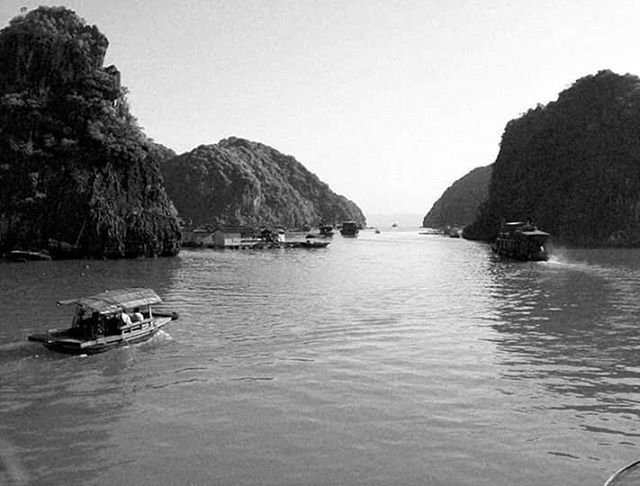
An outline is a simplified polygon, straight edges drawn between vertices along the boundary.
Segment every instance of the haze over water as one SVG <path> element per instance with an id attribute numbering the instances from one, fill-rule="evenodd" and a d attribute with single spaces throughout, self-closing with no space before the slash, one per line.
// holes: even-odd
<path id="1" fill-rule="evenodd" d="M 382 228 L 381 235 L 364 230 L 356 240 L 336 236 L 325 250 L 182 251 L 176 259 L 37 262 L 26 264 L 0 264 L 0 457 L 19 482 L 38 484 L 297 484 L 562 485 L 601 485 L 614 470 L 638 458 L 640 395 L 639 312 L 640 250 L 557 250 L 546 264 L 498 260 L 486 245 L 456 239 L 418 234 L 419 230 Z M 89 357 L 64 357 L 25 340 L 29 332 L 68 325 L 73 309 L 56 307 L 55 301 L 127 286 L 153 287 L 181 317 L 150 342 Z"/>

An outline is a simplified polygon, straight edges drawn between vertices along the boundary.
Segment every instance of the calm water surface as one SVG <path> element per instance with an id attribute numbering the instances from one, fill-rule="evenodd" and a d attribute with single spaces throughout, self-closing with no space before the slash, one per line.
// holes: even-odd
<path id="1" fill-rule="evenodd" d="M 40 262 L 0 265 L 0 476 L 12 477 L 15 484 L 257 484 L 280 485 L 318 484 L 541 485 L 601 485 L 613 471 L 640 457 L 640 339 L 639 318 L 640 250 L 555 251 L 550 263 L 500 262 L 485 245 L 456 239 L 418 234 L 418 229 L 362 233 L 356 240 L 337 237 L 325 250 L 215 251 L 183 251 L 178 258 L 153 260 Z M 90 357 L 66 357 L 25 341 L 27 333 L 68 324 L 72 309 L 56 307 L 55 301 L 126 286 L 147 286 L 155 289 L 181 317 L 149 342 Z"/>

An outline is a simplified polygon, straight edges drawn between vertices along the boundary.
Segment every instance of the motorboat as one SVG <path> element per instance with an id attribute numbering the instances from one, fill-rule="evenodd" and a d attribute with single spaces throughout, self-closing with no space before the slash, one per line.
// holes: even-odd
<path id="1" fill-rule="evenodd" d="M 341 227 L 340 232 L 343 237 L 355 237 L 359 234 L 359 229 L 358 224 L 354 221 L 343 221 Z"/>
<path id="2" fill-rule="evenodd" d="M 548 254 L 544 246 L 550 234 L 540 230 L 529 222 L 508 222 L 503 225 L 492 247 L 493 251 L 502 256 L 519 260 L 532 261 L 544 261 L 548 260 Z"/>

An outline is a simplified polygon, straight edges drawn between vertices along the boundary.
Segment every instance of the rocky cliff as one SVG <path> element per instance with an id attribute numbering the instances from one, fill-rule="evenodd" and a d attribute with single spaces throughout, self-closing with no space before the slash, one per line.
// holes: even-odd
<path id="1" fill-rule="evenodd" d="M 164 190 L 158 164 L 159 151 L 143 134 L 129 110 L 118 70 L 113 66 L 103 67 L 108 40 L 95 26 L 88 26 L 69 9 L 41 7 L 23 16 L 16 17 L 0 33 L 0 252 L 18 248 L 49 248 L 53 251 L 73 250 L 75 256 L 120 257 L 174 255 L 179 251 L 180 233 L 175 209 Z"/>
<path id="2" fill-rule="evenodd" d="M 485 201 L 488 195 L 488 189 L 492 171 L 492 166 L 476 168 L 452 184 L 434 204 L 423 220 L 423 227 L 434 228 L 444 228 L 448 226 L 463 227 L 473 222 L 476 218 L 479 206 Z"/>
<path id="3" fill-rule="evenodd" d="M 365 218 L 362 212 L 353 202 L 332 192 L 330 188 L 294 158 L 262 144 L 232 137 L 213 145 L 202 145 L 189 152 L 166 161 L 161 166 L 167 191 L 174 202 L 181 216 L 195 224 L 264 226 L 281 226 L 289 228 L 297 228 L 317 225 L 324 217 L 329 224 L 352 219 L 364 225 Z"/>
<path id="4" fill-rule="evenodd" d="M 568 89 L 560 93 L 557 100 L 545 106 L 540 105 L 507 124 L 502 138 L 500 150 L 494 165 L 487 202 L 482 206 L 479 218 L 465 230 L 465 238 L 490 239 L 495 235 L 501 220 L 523 220 L 530 218 L 561 242 L 574 246 L 640 245 L 640 78 L 629 74 L 619 75 L 608 70 L 578 80 Z"/>

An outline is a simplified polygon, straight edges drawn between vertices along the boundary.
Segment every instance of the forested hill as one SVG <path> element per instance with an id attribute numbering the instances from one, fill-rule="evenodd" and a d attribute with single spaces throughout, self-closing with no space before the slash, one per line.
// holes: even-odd
<path id="1" fill-rule="evenodd" d="M 365 217 L 357 205 L 344 197 L 336 194 L 327 185 L 295 159 L 265 145 L 234 137 L 230 137 L 213 145 L 202 145 L 189 152 L 161 163 L 166 188 L 181 216 L 198 224 L 227 225 L 245 225 L 253 227 L 278 225 L 288 228 L 295 228 L 318 225 L 323 218 L 330 224 L 346 220 L 352 220 L 365 224 Z"/>
<path id="2" fill-rule="evenodd" d="M 493 166 L 487 166 L 474 169 L 453 183 L 434 204 L 423 220 L 423 228 L 444 228 L 448 226 L 464 227 L 475 220 L 479 206 L 486 200 Z"/>
<path id="3" fill-rule="evenodd" d="M 176 212 L 163 187 L 158 164 L 160 149 L 149 142 L 130 113 L 118 70 L 113 66 L 103 67 L 109 40 L 94 26 L 89 26 L 72 11 L 61 7 L 42 7 L 13 19 L 0 33 L 0 253 L 15 249 L 47 249 L 54 251 L 69 250 L 73 256 L 120 257 L 175 255 L 179 250 L 180 232 Z"/>
<path id="4" fill-rule="evenodd" d="M 610 71 L 601 71 L 596 74 L 579 79 L 571 87 L 560 93 L 557 100 L 544 106 L 539 105 L 506 125 L 490 183 L 488 200 L 482 207 L 480 216 L 474 224 L 465 228 L 465 238 L 490 239 L 495 235 L 501 220 L 522 220 L 530 218 L 561 242 L 574 246 L 640 245 L 640 79 L 632 74 L 619 75 Z"/>

